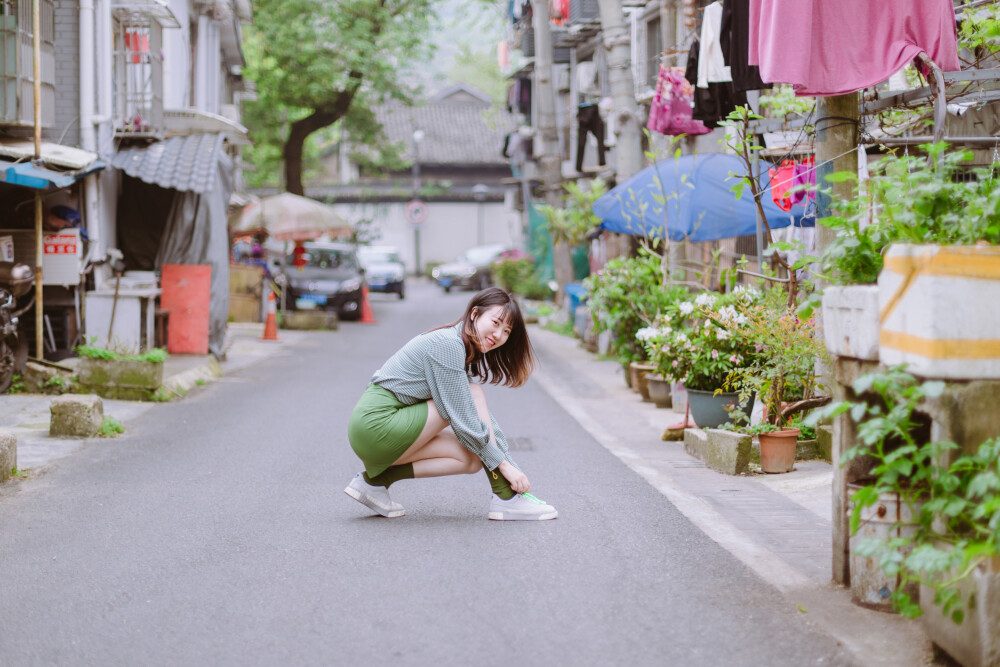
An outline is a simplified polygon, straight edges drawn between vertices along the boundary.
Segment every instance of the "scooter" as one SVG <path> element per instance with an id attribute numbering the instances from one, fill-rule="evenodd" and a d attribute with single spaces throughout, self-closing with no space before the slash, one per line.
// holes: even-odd
<path id="1" fill-rule="evenodd" d="M 28 341 L 18 331 L 19 317 L 33 305 L 34 299 L 33 294 L 26 304 L 18 308 L 18 299 L 31 292 L 35 277 L 32 269 L 29 265 L 10 262 L 0 262 L 0 394 L 8 390 L 15 374 L 24 374 L 28 355 Z"/>

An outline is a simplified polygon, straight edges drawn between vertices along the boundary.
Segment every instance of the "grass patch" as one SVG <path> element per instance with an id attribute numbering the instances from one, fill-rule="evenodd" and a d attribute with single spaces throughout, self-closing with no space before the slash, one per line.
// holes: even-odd
<path id="1" fill-rule="evenodd" d="M 555 322 L 547 322 L 542 328 L 549 331 L 570 337 L 574 337 L 573 324 L 570 322 L 561 323 Z"/>
<path id="2" fill-rule="evenodd" d="M 11 476 L 17 478 L 21 479 L 25 479 L 29 477 L 28 471 L 19 468 L 15 466 L 11 470 Z"/>
<path id="3" fill-rule="evenodd" d="M 141 361 L 160 363 L 164 362 L 169 356 L 166 350 L 159 348 L 155 348 L 144 353 L 140 354 L 123 354 L 106 348 L 87 344 L 76 347 L 75 350 L 79 356 L 95 359 Z"/>
<path id="4" fill-rule="evenodd" d="M 196 381 L 196 385 L 199 386 L 204 386 L 207 384 L 205 380 L 203 379 L 197 379 Z"/>
<path id="5" fill-rule="evenodd" d="M 105 416 L 99 431 L 98 434 L 100 437 L 113 438 L 120 434 L 124 433 L 125 429 L 121 422 L 113 417 L 109 416 Z"/>

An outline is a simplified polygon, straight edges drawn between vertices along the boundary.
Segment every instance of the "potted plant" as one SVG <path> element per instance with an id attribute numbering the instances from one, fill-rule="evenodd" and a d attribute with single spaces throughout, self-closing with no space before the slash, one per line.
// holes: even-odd
<path id="1" fill-rule="evenodd" d="M 679 302 L 677 310 L 681 325 L 670 329 L 658 351 L 658 368 L 662 375 L 681 381 L 686 390 L 692 419 L 700 428 L 714 428 L 731 420 L 733 411 L 750 411 L 752 401 L 749 396 L 740 397 L 737 392 L 722 391 L 730 373 L 749 362 L 755 350 L 734 326 L 742 317 L 734 307 L 740 303 L 754 303 L 758 297 L 758 291 L 738 286 L 733 292 L 724 295 L 710 292 L 699 293 L 693 300 Z"/>
<path id="2" fill-rule="evenodd" d="M 755 353 L 747 355 L 746 361 L 732 370 L 725 379 L 725 387 L 735 389 L 744 398 L 752 393 L 764 398 L 765 417 L 759 431 L 761 467 L 764 472 L 773 473 L 789 472 L 793 468 L 800 429 L 789 427 L 788 420 L 797 413 L 829 402 L 829 397 L 816 397 L 815 367 L 817 362 L 825 358 L 825 349 L 817 333 L 817 322 L 815 318 L 804 319 L 798 316 L 785 291 L 780 288 L 767 288 L 755 301 L 737 300 L 731 309 L 712 314 L 719 324 L 728 328 L 734 337 L 743 340 Z"/>
<path id="3" fill-rule="evenodd" d="M 654 322 L 658 314 L 687 294 L 686 288 L 663 284 L 659 256 L 642 248 L 638 256 L 629 258 L 616 258 L 609 261 L 601 271 L 583 280 L 589 296 L 588 302 L 596 333 L 610 331 L 612 335 L 611 351 L 622 365 L 627 383 L 631 384 L 631 362 L 648 362 L 646 348 L 635 336 L 638 331 Z"/>
<path id="4" fill-rule="evenodd" d="M 1000 639 L 995 630 L 1000 624 L 1000 454 L 1000 438 L 990 438 L 968 453 L 959 454 L 957 444 L 932 440 L 928 428 L 915 416 L 922 403 L 941 395 L 945 385 L 939 381 L 919 381 L 902 367 L 895 367 L 860 377 L 854 384 L 855 392 L 870 400 L 838 403 L 815 413 L 810 420 L 847 412 L 858 424 L 859 443 L 844 454 L 843 462 L 867 455 L 873 462 L 868 483 L 859 487 L 852 499 L 851 530 L 856 535 L 865 522 L 865 513 L 888 497 L 896 499 L 910 521 L 896 521 L 879 537 L 852 542 L 852 552 L 880 567 L 891 591 L 891 607 L 910 618 L 927 614 L 926 624 L 932 639 L 964 664 L 986 665 L 1000 657 Z M 856 584 L 852 571 L 852 590 Z"/>

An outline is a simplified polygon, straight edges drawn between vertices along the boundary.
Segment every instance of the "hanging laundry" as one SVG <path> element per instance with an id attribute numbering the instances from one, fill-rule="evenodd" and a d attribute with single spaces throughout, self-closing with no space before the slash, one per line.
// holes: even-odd
<path id="1" fill-rule="evenodd" d="M 737 106 L 743 106 L 747 104 L 746 93 L 734 91 L 732 82 L 711 82 L 707 89 L 695 87 L 693 94 L 694 105 L 692 119 L 701 121 L 709 128 L 714 128 Z M 699 63 L 700 41 L 696 38 L 690 47 L 684 77 L 693 87 L 696 83 Z"/>
<path id="2" fill-rule="evenodd" d="M 800 204 L 804 206 L 815 198 L 815 187 L 816 183 L 815 170 L 815 156 L 810 156 L 795 163 L 794 167 L 792 183 L 792 190 L 790 193 L 791 200 L 793 204 Z"/>
<path id="3" fill-rule="evenodd" d="M 783 160 L 780 167 L 776 168 L 772 167 L 768 169 L 770 180 L 770 189 L 772 194 L 772 198 L 775 204 L 784 211 L 790 211 L 793 204 L 789 190 L 791 189 L 795 175 L 795 164 L 793 160 Z"/>
<path id="4" fill-rule="evenodd" d="M 578 122 L 577 150 L 575 167 L 577 172 L 582 172 L 587 137 L 589 133 L 594 135 L 597 141 L 598 155 L 598 162 L 601 166 L 605 165 L 605 126 L 598 105 L 593 103 L 579 104 L 577 116 Z"/>
<path id="5" fill-rule="evenodd" d="M 697 75 L 697 88 L 707 88 L 710 82 L 725 82 L 732 81 L 730 68 L 725 65 L 720 39 L 721 35 L 722 7 L 721 2 L 717 1 L 704 8 L 703 13 L 700 42 L 700 48 Z"/>
<path id="6" fill-rule="evenodd" d="M 666 135 L 698 135 L 712 131 L 700 121 L 692 120 L 694 87 L 685 79 L 682 68 L 669 68 L 661 64 L 655 93 L 646 127 L 651 130 Z"/>
<path id="7" fill-rule="evenodd" d="M 957 71 L 961 68 L 958 56 L 954 8 L 951 0 L 837 0 L 749 0 L 749 30 L 748 63 L 759 66 L 763 81 L 793 84 L 797 95 L 821 96 L 845 94 L 878 84 L 891 76 L 923 50 L 943 71 Z"/>
<path id="8" fill-rule="evenodd" d="M 764 83 L 760 76 L 759 67 L 748 64 L 749 20 L 749 0 L 723 0 L 723 7 L 720 32 L 720 44 L 725 64 L 729 66 L 732 80 L 736 91 L 758 90 L 771 87 L 771 85 Z"/>

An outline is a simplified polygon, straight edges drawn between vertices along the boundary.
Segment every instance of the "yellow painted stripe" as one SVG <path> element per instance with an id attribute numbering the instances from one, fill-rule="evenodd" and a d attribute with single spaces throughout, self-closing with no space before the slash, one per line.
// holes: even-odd
<path id="1" fill-rule="evenodd" d="M 1000 358 L 1000 339 L 931 339 L 893 331 L 880 330 L 880 346 L 891 349 L 913 354 L 932 359 L 987 359 Z"/>
<path id="2" fill-rule="evenodd" d="M 884 266 L 892 272 L 905 275 L 914 272 L 924 275 L 947 276 L 991 280 L 1000 280 L 1000 252 L 995 248 L 960 248 L 943 250 L 931 255 L 909 256 L 890 256 L 885 259 Z"/>

